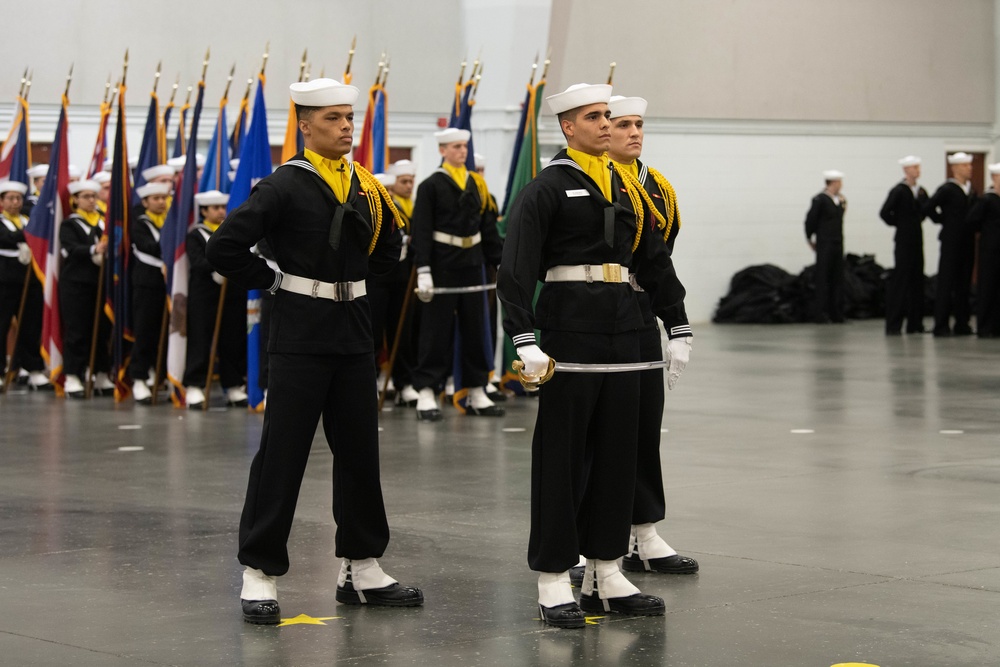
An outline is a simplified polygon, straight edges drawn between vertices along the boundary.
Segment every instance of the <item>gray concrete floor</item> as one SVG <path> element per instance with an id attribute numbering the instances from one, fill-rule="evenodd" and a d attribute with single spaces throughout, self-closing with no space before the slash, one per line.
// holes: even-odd
<path id="1" fill-rule="evenodd" d="M 641 589 L 665 597 L 668 614 L 659 618 L 604 618 L 580 631 L 546 629 L 535 618 L 535 577 L 525 566 L 533 400 L 515 400 L 502 420 L 464 418 L 449 409 L 442 424 L 417 424 L 411 410 L 389 412 L 382 420 L 383 484 L 394 538 L 382 563 L 397 579 L 424 588 L 427 605 L 417 610 L 349 608 L 333 601 L 339 562 L 332 556 L 331 459 L 320 431 L 306 475 L 291 540 L 292 568 L 279 584 L 283 616 L 331 617 L 320 625 L 253 627 L 240 620 L 236 533 L 249 462 L 257 446 L 262 418 L 237 409 L 190 413 L 163 407 L 114 407 L 109 399 L 67 403 L 46 395 L 13 393 L 0 401 L 0 665 L 431 665 L 609 664 L 697 666 L 819 666 L 856 661 L 885 667 L 998 665 L 1000 655 L 1000 341 L 882 336 L 880 321 L 837 326 L 697 326 L 692 362 L 667 404 L 662 445 L 669 517 L 658 528 L 673 546 L 701 561 L 701 574 L 685 577 L 632 575 Z"/>

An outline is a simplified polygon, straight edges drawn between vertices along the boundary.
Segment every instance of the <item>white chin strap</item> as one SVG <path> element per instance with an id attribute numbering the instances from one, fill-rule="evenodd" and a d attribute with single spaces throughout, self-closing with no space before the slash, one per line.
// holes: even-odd
<path id="1" fill-rule="evenodd" d="M 376 559 L 370 558 L 361 560 L 344 559 L 341 568 L 338 578 L 338 586 L 342 586 L 350 579 L 355 591 L 383 588 L 398 582 L 383 571 Z"/>
<path id="2" fill-rule="evenodd" d="M 538 601 L 541 606 L 548 608 L 575 602 L 573 595 L 568 571 L 561 573 L 540 573 L 538 581 Z"/>
<path id="3" fill-rule="evenodd" d="M 637 554 L 640 560 L 645 560 L 669 557 L 678 553 L 658 535 L 653 523 L 642 524 L 633 525 L 630 536 L 629 553 L 633 555 Z"/>
<path id="4" fill-rule="evenodd" d="M 417 402 L 416 409 L 420 411 L 425 411 L 439 408 L 438 401 L 433 389 L 426 387 L 419 391 Z"/>
<path id="5" fill-rule="evenodd" d="M 243 586 L 241 594 L 241 600 L 277 600 L 276 577 L 266 575 L 262 571 L 247 566 L 243 574 Z"/>
<path id="6" fill-rule="evenodd" d="M 639 593 L 639 589 L 629 582 L 621 572 L 618 566 L 618 561 L 610 561 L 591 559 L 587 559 L 581 593 L 585 595 L 591 595 L 596 591 L 600 599 L 627 597 Z"/>

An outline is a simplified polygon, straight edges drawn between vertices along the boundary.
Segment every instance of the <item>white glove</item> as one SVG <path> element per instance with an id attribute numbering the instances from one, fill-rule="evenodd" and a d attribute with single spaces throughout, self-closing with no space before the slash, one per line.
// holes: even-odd
<path id="1" fill-rule="evenodd" d="M 667 355 L 669 363 L 667 383 L 669 391 L 673 389 L 686 366 L 689 360 L 692 336 L 682 337 L 668 340 L 666 347 Z"/>
<path id="2" fill-rule="evenodd" d="M 401 262 L 405 260 L 408 254 L 408 248 L 410 240 L 410 236 L 403 234 L 402 237 L 402 245 L 401 252 L 399 260 Z"/>
<path id="3" fill-rule="evenodd" d="M 430 271 L 418 272 L 417 277 L 417 295 L 420 300 L 425 303 L 431 301 L 433 297 L 434 283 Z"/>
<path id="4" fill-rule="evenodd" d="M 104 253 L 99 253 L 93 252 L 93 247 L 92 249 L 91 260 L 95 265 L 99 266 L 103 266 L 104 257 Z"/>
<path id="5" fill-rule="evenodd" d="M 211 275 L 213 280 L 216 284 L 221 285 L 225 282 L 225 278 L 217 272 L 213 271 Z"/>
<path id="6" fill-rule="evenodd" d="M 549 365 L 550 357 L 546 354 L 536 345 L 525 345 L 517 348 L 517 353 L 524 365 L 523 371 L 525 375 L 534 376 L 540 376 L 546 373 Z"/>
<path id="7" fill-rule="evenodd" d="M 26 243 L 22 242 L 17 244 L 18 252 L 18 260 L 20 264 L 27 265 L 31 263 L 32 255 L 30 248 Z"/>

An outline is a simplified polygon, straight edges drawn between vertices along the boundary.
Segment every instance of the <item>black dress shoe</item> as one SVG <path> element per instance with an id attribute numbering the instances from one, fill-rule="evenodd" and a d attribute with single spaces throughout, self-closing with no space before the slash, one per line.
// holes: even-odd
<path id="1" fill-rule="evenodd" d="M 582 585 L 585 571 L 585 566 L 573 566 L 569 570 L 570 583 L 579 589 Z"/>
<path id="2" fill-rule="evenodd" d="M 541 619 L 545 624 L 560 628 L 582 628 L 586 624 L 584 612 L 577 603 L 574 602 L 550 607 L 538 606 Z"/>
<path id="3" fill-rule="evenodd" d="M 901 336 L 902 334 L 901 330 L 896 329 L 898 330 L 886 330 L 885 333 L 886 336 Z"/>
<path id="4" fill-rule="evenodd" d="M 580 607 L 584 612 L 595 613 L 614 613 L 639 616 L 652 616 L 665 615 L 665 605 L 663 599 L 655 596 L 637 593 L 630 596 L 601 599 L 598 595 L 593 593 L 589 595 L 581 595 L 580 602 Z"/>
<path id="5" fill-rule="evenodd" d="M 933 336 L 938 337 L 948 337 L 952 336 L 951 330 L 946 328 L 935 328 L 933 331 Z"/>
<path id="6" fill-rule="evenodd" d="M 503 392 L 499 391 L 493 392 L 487 392 L 487 397 L 495 403 L 507 402 L 508 398 Z"/>
<path id="7" fill-rule="evenodd" d="M 280 623 L 280 608 L 276 600 L 241 600 L 244 621 L 251 624 L 270 625 L 274 625 Z"/>
<path id="8" fill-rule="evenodd" d="M 417 417 L 418 421 L 436 422 L 442 420 L 443 416 L 440 409 L 435 408 L 428 410 L 417 410 Z"/>
<path id="9" fill-rule="evenodd" d="M 502 407 L 495 405 L 488 406 L 483 408 L 476 408 L 471 405 L 466 405 L 466 414 L 472 416 L 501 417 L 505 415 L 505 411 Z"/>
<path id="10" fill-rule="evenodd" d="M 352 582 L 348 581 L 342 586 L 337 587 L 335 598 L 338 602 L 357 605 L 364 604 L 380 606 L 403 607 L 421 606 L 424 601 L 423 595 L 420 589 L 402 586 L 397 582 L 385 587 L 372 589 L 356 590 Z"/>
<path id="11" fill-rule="evenodd" d="M 402 394 L 398 392 L 394 400 L 394 405 L 402 407 L 415 407 L 417 403 L 417 399 L 409 400 L 403 399 Z"/>
<path id="12" fill-rule="evenodd" d="M 974 334 L 974 332 L 972 328 L 968 326 L 964 326 L 960 327 L 956 326 L 953 333 L 954 336 L 970 336 Z"/>
<path id="13" fill-rule="evenodd" d="M 631 572 L 652 572 L 668 574 L 692 574 L 698 572 L 699 566 L 695 559 L 677 554 L 666 557 L 642 560 L 635 554 L 623 557 L 622 569 Z"/>

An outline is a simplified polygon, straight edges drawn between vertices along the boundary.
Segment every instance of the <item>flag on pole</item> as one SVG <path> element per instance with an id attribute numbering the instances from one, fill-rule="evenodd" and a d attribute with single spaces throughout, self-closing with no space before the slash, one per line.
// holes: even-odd
<path id="1" fill-rule="evenodd" d="M 87 178 L 91 178 L 102 171 L 107 155 L 107 138 L 106 133 L 113 102 L 101 102 L 100 115 L 97 137 L 96 138 L 91 160 L 87 172 Z"/>
<path id="2" fill-rule="evenodd" d="M 229 140 L 230 150 L 230 155 L 238 157 L 241 155 L 242 143 L 247 134 L 247 120 L 249 104 L 248 95 L 243 95 L 232 133 Z"/>
<path id="3" fill-rule="evenodd" d="M 162 122 L 158 129 L 158 153 L 160 157 L 160 163 L 163 164 L 168 160 L 167 133 L 172 111 L 176 107 L 172 99 L 168 103 L 164 110 Z"/>
<path id="4" fill-rule="evenodd" d="M 0 149 L 0 180 L 8 180 L 20 182 L 29 186 L 29 195 L 32 191 L 31 181 L 27 174 L 27 170 L 31 167 L 31 149 L 29 131 L 29 106 L 26 97 L 19 95 L 16 102 L 17 108 L 12 126 L 7 138 Z"/>
<path id="5" fill-rule="evenodd" d="M 137 166 L 134 173 L 134 187 L 138 188 L 146 183 L 146 179 L 142 176 L 142 172 L 151 167 L 163 164 L 166 160 L 161 160 L 159 152 L 159 127 L 160 121 L 158 105 L 158 97 L 156 92 L 152 92 L 142 142 L 140 148 Z M 139 204 L 138 195 L 134 195 L 134 204 Z"/>
<path id="6" fill-rule="evenodd" d="M 270 143 L 268 134 L 264 94 L 265 76 L 260 73 L 254 102 L 249 131 L 243 144 L 226 211 L 231 212 L 247 200 L 254 185 L 272 172 Z M 261 290 L 248 290 L 247 329 L 248 333 L 247 348 L 247 382 L 248 406 L 252 411 L 263 411 L 263 392 L 259 386 L 261 333 L 260 315 L 261 297 Z"/>
<path id="7" fill-rule="evenodd" d="M 498 232 L 503 239 L 506 235 L 505 221 L 507 212 L 521 189 L 537 175 L 541 168 L 537 130 L 538 115 L 546 82 L 544 77 L 536 84 L 529 83 L 522 111 L 518 132 L 515 138 L 513 156 L 509 173 L 500 221 L 498 223 Z M 516 349 L 509 337 L 505 333 L 503 348 L 503 365 L 504 371 L 500 385 L 521 395 L 524 391 L 516 373 L 511 367 L 512 362 L 517 359 Z M 536 301 L 540 290 L 540 284 L 536 286 L 535 297 Z"/>
<path id="8" fill-rule="evenodd" d="M 471 77 L 465 84 L 460 103 L 460 111 L 455 127 L 469 131 L 469 139 L 467 143 L 467 152 L 466 167 L 470 173 L 475 171 L 475 164 L 473 140 L 471 123 L 472 109 L 475 103 L 473 96 L 473 78 Z"/>
<path id="9" fill-rule="evenodd" d="M 228 174 L 230 167 L 230 146 L 228 136 L 226 113 L 227 98 L 223 97 L 220 103 L 220 108 L 206 159 L 205 166 L 198 187 L 199 193 L 215 189 L 228 194 L 231 185 Z"/>
<path id="10" fill-rule="evenodd" d="M 295 104 L 290 100 L 290 105 L 284 140 L 281 155 L 281 162 L 284 163 L 299 152 L 304 149 L 304 141 L 301 133 L 298 128 L 298 124 L 295 111 Z"/>
<path id="11" fill-rule="evenodd" d="M 387 116 L 387 96 L 384 87 L 381 83 L 377 83 L 370 88 L 368 96 L 368 105 L 366 109 L 361 135 L 354 156 L 356 162 L 373 173 L 384 173 L 388 165 Z"/>
<path id="12" fill-rule="evenodd" d="M 167 360 L 167 377 L 173 387 L 172 398 L 175 405 L 182 407 L 184 403 L 183 377 L 185 368 L 187 343 L 186 323 L 187 315 L 188 261 L 186 253 L 186 236 L 193 221 L 194 197 L 197 181 L 197 168 L 196 153 L 198 124 L 202 110 L 205 84 L 203 79 L 198 84 L 198 90 L 186 152 L 186 159 L 177 194 L 174 198 L 161 231 L 160 244 L 166 275 L 166 290 L 170 315 Z"/>
<path id="13" fill-rule="evenodd" d="M 116 136 L 114 141 L 110 191 L 105 233 L 108 238 L 107 254 L 104 261 L 105 279 L 105 313 L 112 323 L 111 358 L 111 377 L 115 386 L 114 394 L 116 403 L 124 400 L 130 395 L 130 387 L 125 380 L 129 358 L 130 344 L 135 339 L 132 330 L 130 276 L 129 266 L 131 253 L 130 230 L 132 202 L 132 191 L 129 176 L 125 113 L 125 84 L 119 84 Z M 153 119 L 153 138 L 155 141 L 155 125 L 158 120 L 158 113 Z M 154 93 L 151 111 L 156 103 Z M 155 153 L 155 142 L 150 149 Z"/>
<path id="14" fill-rule="evenodd" d="M 180 109 L 180 114 L 178 128 L 171 157 L 179 157 L 185 154 L 186 128 L 186 124 L 187 114 L 190 108 L 189 100 L 185 102 Z"/>
<path id="15" fill-rule="evenodd" d="M 43 286 L 44 303 L 41 353 L 50 371 L 50 377 L 59 395 L 63 395 L 63 344 L 58 291 L 60 260 L 59 226 L 70 211 L 68 186 L 69 182 L 68 164 L 67 119 L 68 98 L 64 95 L 51 151 L 49 172 L 25 230 L 25 239 L 31 249 L 33 270 Z"/>

